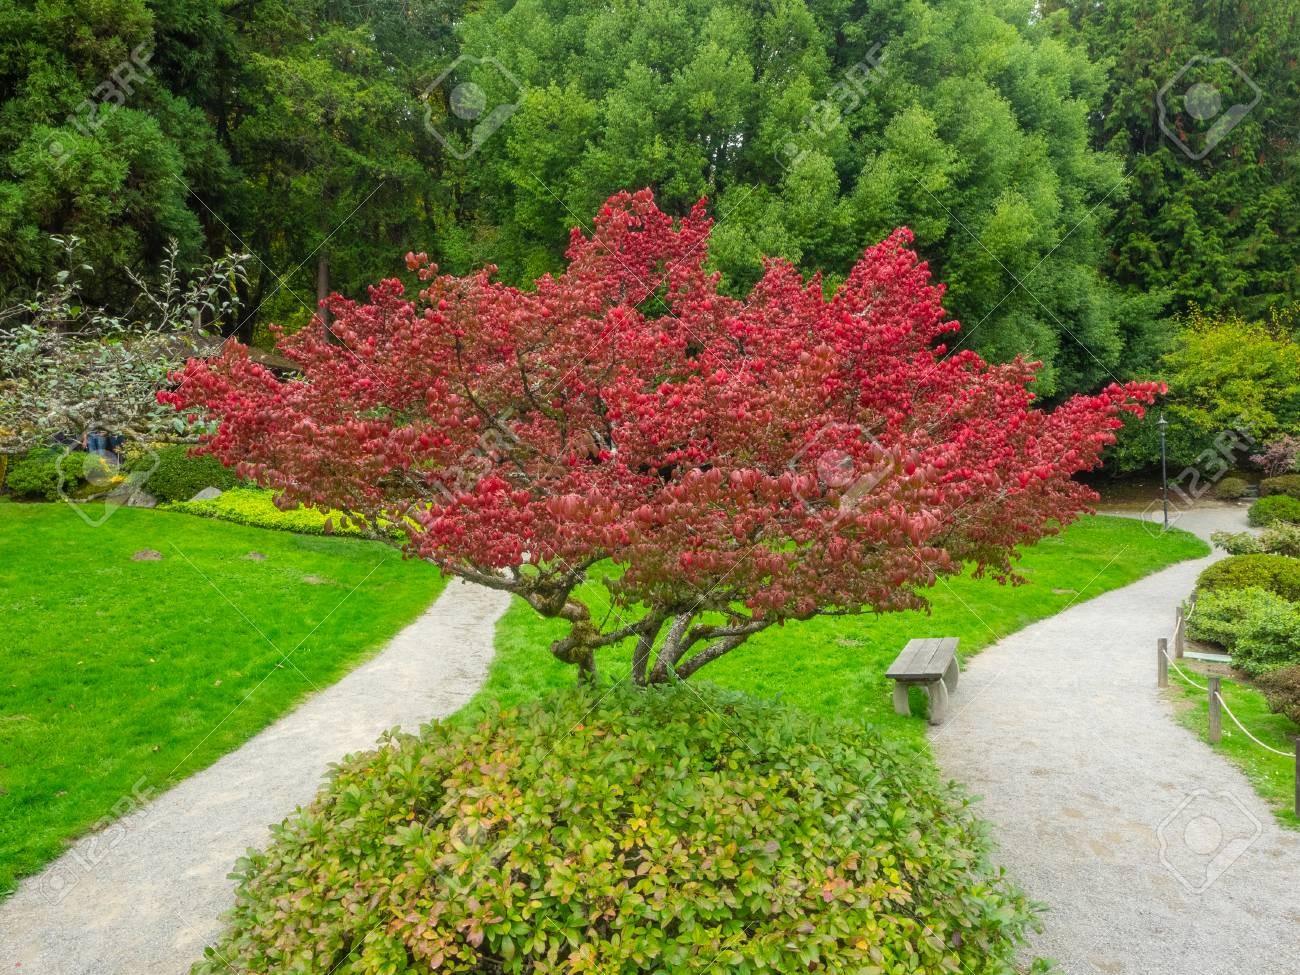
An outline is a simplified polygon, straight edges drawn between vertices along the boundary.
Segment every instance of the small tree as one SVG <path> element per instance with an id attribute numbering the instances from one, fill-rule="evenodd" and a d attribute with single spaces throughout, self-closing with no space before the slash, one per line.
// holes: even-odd
<path id="1" fill-rule="evenodd" d="M 407 549 L 458 576 L 519 595 L 541 614 L 570 624 L 551 651 L 592 676 L 597 649 L 634 639 L 634 679 L 642 684 L 688 677 L 766 627 L 815 616 L 923 607 L 919 590 L 968 563 L 1010 580 L 1015 546 L 1056 531 L 1096 497 L 1070 475 L 1094 466 L 1125 411 L 1136 412 L 1159 391 L 1155 383 L 1114 386 L 1046 413 L 1031 408 L 1033 363 L 987 364 L 971 351 L 948 351 L 941 338 L 958 330 L 904 229 L 868 250 L 829 301 L 818 278 L 807 281 L 787 262 L 773 261 L 746 300 L 723 297 L 705 266 L 711 224 L 701 203 L 676 225 L 643 191 L 610 198 L 589 238 L 574 230 L 565 271 L 524 292 L 492 281 L 493 267 L 468 277 L 442 275 L 419 254 L 407 258 L 422 283 L 416 295 L 393 279 L 372 288 L 366 304 L 331 297 L 332 336 L 318 323 L 279 343 L 303 376 L 281 382 L 233 343 L 215 360 L 188 363 L 166 402 L 220 421 L 205 449 L 292 501 L 340 509 L 359 519 L 404 519 L 411 527 Z"/>
<path id="2" fill-rule="evenodd" d="M 114 314 L 83 301 L 80 279 L 94 269 L 78 260 L 78 238 L 54 238 L 63 247 L 66 265 L 49 287 L 35 291 L 28 299 L 0 309 L 0 455 L 20 452 L 49 442 L 55 436 L 76 436 L 96 430 L 112 431 L 140 440 L 176 431 L 182 419 L 158 402 L 155 394 L 173 372 L 205 345 L 220 341 L 213 325 L 237 306 L 235 283 L 241 279 L 247 255 L 233 255 L 207 263 L 188 275 L 179 267 L 176 242 L 170 242 L 156 282 L 149 282 L 129 271 L 135 299 L 125 314 Z"/>

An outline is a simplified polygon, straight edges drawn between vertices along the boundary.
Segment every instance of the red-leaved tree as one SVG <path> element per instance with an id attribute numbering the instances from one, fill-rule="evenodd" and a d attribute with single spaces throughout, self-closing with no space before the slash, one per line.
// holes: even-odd
<path id="1" fill-rule="evenodd" d="M 592 676 L 597 649 L 631 640 L 638 684 L 687 677 L 767 627 L 813 616 L 924 607 L 919 590 L 968 563 L 1011 582 L 1015 545 L 1034 542 L 1077 516 L 1095 496 L 1070 475 L 1094 467 L 1125 411 L 1136 413 L 1159 391 L 1155 384 L 1115 385 L 1047 412 L 1032 408 L 1033 363 L 988 364 L 970 351 L 948 351 L 942 339 L 957 330 L 904 228 L 868 250 L 828 301 L 820 278 L 805 280 L 789 262 L 773 261 L 745 300 L 724 296 L 704 267 L 711 224 L 702 203 L 676 224 L 643 192 L 616 194 L 601 210 L 590 238 L 574 230 L 565 271 L 525 291 L 493 281 L 493 267 L 463 278 L 441 274 L 421 254 L 407 257 L 421 283 L 417 294 L 391 279 L 371 289 L 366 304 L 331 297 L 329 332 L 319 320 L 278 345 L 302 369 L 299 377 L 279 380 L 232 342 L 216 360 L 189 362 L 163 400 L 220 421 L 205 450 L 292 502 L 341 509 L 359 520 L 407 523 L 409 551 L 458 576 L 521 596 L 539 613 L 569 623 L 551 652 Z"/>

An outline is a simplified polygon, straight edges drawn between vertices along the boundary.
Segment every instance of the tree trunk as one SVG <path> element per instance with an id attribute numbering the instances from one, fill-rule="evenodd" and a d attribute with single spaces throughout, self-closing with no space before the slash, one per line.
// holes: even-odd
<path id="1" fill-rule="evenodd" d="M 329 337 L 332 341 L 334 337 L 330 327 L 331 322 L 329 310 L 321 305 L 330 295 L 328 255 L 323 251 L 319 254 L 317 269 L 317 291 L 318 313 Z"/>

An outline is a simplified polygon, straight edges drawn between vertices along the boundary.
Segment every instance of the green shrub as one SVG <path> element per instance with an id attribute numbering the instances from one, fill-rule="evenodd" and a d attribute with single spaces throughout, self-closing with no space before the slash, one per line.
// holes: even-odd
<path id="1" fill-rule="evenodd" d="M 1236 500 L 1245 496 L 1249 492 L 1250 484 L 1245 480 L 1238 477 L 1226 477 L 1215 486 L 1215 496 L 1220 499 L 1227 500 Z"/>
<path id="2" fill-rule="evenodd" d="M 1252 504 L 1248 512 L 1248 520 L 1251 525 L 1260 526 L 1272 524 L 1276 522 L 1300 523 L 1300 501 L 1288 495 L 1273 495 L 1260 499 Z"/>
<path id="3" fill-rule="evenodd" d="M 113 472 L 98 455 L 77 451 L 69 451 L 62 448 L 49 448 L 31 451 L 11 463 L 8 469 L 5 486 L 18 497 L 56 501 L 62 496 L 75 496 L 80 493 L 89 474 L 101 485 Z"/>
<path id="4" fill-rule="evenodd" d="M 1276 594 L 1257 587 L 1238 588 L 1205 592 L 1199 596 L 1194 609 L 1188 620 L 1188 635 L 1194 639 L 1218 645 L 1228 652 L 1232 652 L 1249 618 L 1270 609 L 1291 607 L 1291 603 Z"/>
<path id="5" fill-rule="evenodd" d="M 1257 675 L 1293 662 L 1300 662 L 1300 606 L 1264 589 L 1250 587 L 1207 592 L 1200 596 L 1188 623 L 1188 636 L 1221 646 L 1232 655 L 1234 665 L 1250 674 Z"/>
<path id="6" fill-rule="evenodd" d="M 1292 601 L 1300 600 L 1300 560 L 1274 554 L 1248 554 L 1233 556 L 1213 564 L 1205 569 L 1198 578 L 1197 587 L 1202 593 L 1220 590 L 1240 589 L 1254 587 L 1267 590 Z"/>
<path id="7" fill-rule="evenodd" d="M 1300 557 L 1300 525 L 1283 522 L 1275 522 L 1258 535 L 1248 532 L 1214 532 L 1211 536 L 1212 543 L 1232 555 L 1271 553 L 1296 558 Z"/>
<path id="8" fill-rule="evenodd" d="M 332 535 L 371 537 L 395 537 L 401 533 L 386 524 L 375 530 L 367 530 L 355 524 L 344 524 L 339 512 L 325 513 L 313 508 L 300 507 L 285 511 L 275 506 L 275 492 L 258 488 L 237 488 L 226 491 L 218 498 L 201 501 L 183 501 L 167 504 L 169 510 L 222 520 L 250 526 L 305 534 L 326 535 L 325 524 L 329 519 Z"/>
<path id="9" fill-rule="evenodd" d="M 1300 662 L 1265 674 L 1258 679 L 1258 683 L 1263 692 L 1272 711 L 1284 715 L 1294 722 L 1300 725 Z"/>
<path id="10" fill-rule="evenodd" d="M 916 751 L 878 738 L 845 721 L 830 721 L 705 687 L 702 701 L 693 687 L 565 693 L 510 711 L 491 711 L 477 723 L 432 723 L 419 736 L 389 737 L 378 751 L 345 759 L 315 801 L 277 827 L 270 848 L 240 861 L 231 927 L 194 971 L 206 975 L 230 972 L 461 973 L 823 972 L 1010 973 L 1015 947 L 1033 922 L 1033 910 L 990 864 L 985 833 L 960 796 Z"/>
<path id="11" fill-rule="evenodd" d="M 1215 546 L 1224 550 L 1231 555 L 1257 554 L 1265 551 L 1263 544 L 1259 536 L 1249 532 L 1240 532 L 1234 533 L 1219 531 L 1211 534 L 1211 541 Z"/>
<path id="12" fill-rule="evenodd" d="M 1261 498 L 1273 496 L 1286 496 L 1296 499 L 1300 499 L 1300 474 L 1287 474 L 1263 479 L 1260 483 L 1260 494 Z"/>
<path id="13" fill-rule="evenodd" d="M 187 444 L 160 445 L 151 453 L 145 453 L 132 463 L 135 470 L 151 471 L 142 485 L 144 489 L 162 501 L 186 501 L 205 487 L 214 487 L 224 490 L 234 487 L 239 481 L 235 474 L 209 455 L 190 457 Z"/>
<path id="14" fill-rule="evenodd" d="M 1277 522 L 1265 529 L 1258 538 L 1263 551 L 1283 555 L 1294 558 L 1300 557 L 1300 525 L 1281 522 Z"/>

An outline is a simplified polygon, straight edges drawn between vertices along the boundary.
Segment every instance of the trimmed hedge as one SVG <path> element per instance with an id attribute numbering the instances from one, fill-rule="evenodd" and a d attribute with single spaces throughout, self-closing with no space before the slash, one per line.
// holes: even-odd
<path id="1" fill-rule="evenodd" d="M 1263 479 L 1260 483 L 1259 488 L 1261 498 L 1273 496 L 1286 496 L 1300 500 L 1300 474 L 1286 474 Z"/>
<path id="2" fill-rule="evenodd" d="M 1217 498 L 1224 500 L 1237 500 L 1249 493 L 1250 485 L 1246 480 L 1236 477 L 1226 477 L 1216 485 L 1214 493 Z"/>
<path id="3" fill-rule="evenodd" d="M 1300 600 L 1300 560 L 1276 554 L 1247 554 L 1233 556 L 1211 565 L 1202 572 L 1197 581 L 1197 588 L 1203 592 L 1242 589 L 1253 587 L 1271 592 L 1291 601 Z"/>
<path id="4" fill-rule="evenodd" d="M 275 505 L 275 492 L 259 488 L 232 488 L 215 499 L 200 501 L 183 501 L 167 504 L 169 510 L 237 523 L 243 525 L 302 534 L 371 537 L 394 537 L 400 534 L 396 529 L 383 525 L 379 531 L 367 531 L 354 524 L 344 524 L 339 513 L 332 512 L 328 514 L 314 508 L 301 507 L 283 511 Z M 328 517 L 331 530 L 327 533 L 325 529 Z"/>
<path id="5" fill-rule="evenodd" d="M 148 471 L 152 469 L 141 487 L 162 501 L 185 501 L 204 488 L 215 487 L 224 491 L 238 484 L 239 480 L 233 471 L 226 468 L 210 455 L 189 456 L 190 447 L 184 444 L 160 445 L 154 451 L 140 456 L 132 465 L 134 469 Z"/>
<path id="6" fill-rule="evenodd" d="M 201 975 L 239 971 L 293 973 L 603 973 L 805 972 L 1008 973 L 1035 911 L 990 863 L 985 830 L 922 753 L 880 739 L 847 722 L 829 721 L 708 687 L 568 692 L 469 722 L 431 724 L 419 736 L 391 735 L 378 750 L 345 759 L 315 801 L 277 827 L 270 848 L 239 862 L 232 926 L 193 971 Z"/>
<path id="7" fill-rule="evenodd" d="M 1268 497 L 1264 497 L 1252 504 L 1248 511 L 1248 522 L 1255 526 L 1271 525 L 1277 522 L 1300 523 L 1300 501 L 1288 495 L 1277 494 Z"/>

